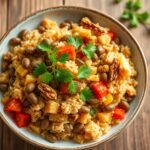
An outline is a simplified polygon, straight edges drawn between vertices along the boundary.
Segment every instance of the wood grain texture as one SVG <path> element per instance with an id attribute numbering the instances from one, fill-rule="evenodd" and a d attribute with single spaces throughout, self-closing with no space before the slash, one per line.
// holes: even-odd
<path id="1" fill-rule="evenodd" d="M 0 0 L 0 37 L 5 32 L 7 28 L 9 28 L 25 16 L 29 15 L 37 10 L 43 9 L 52 6 L 64 4 L 65 5 L 72 5 L 88 7 L 94 9 L 107 13 L 118 19 L 123 10 L 125 3 L 125 1 L 117 5 L 113 5 L 113 0 Z M 145 101 L 143 106 L 141 110 L 136 118 L 130 126 L 121 133 L 118 137 L 113 140 L 109 142 L 96 147 L 89 149 L 92 150 L 146 150 L 150 150 L 150 116 L 149 118 L 150 110 L 149 98 L 150 94 L 150 84 L 148 84 L 148 89 L 145 97 Z M 29 144 L 28 144 L 17 137 L 0 121 L 0 150 L 41 150 Z M 142 26 L 138 28 L 130 30 L 136 38 L 140 44 L 146 57 L 148 65 L 148 69 L 150 72 L 150 53 L 149 46 L 150 36 L 150 32 Z M 143 0 L 143 10 L 150 10 L 150 0 Z M 150 80 L 150 74 L 149 77 Z"/>

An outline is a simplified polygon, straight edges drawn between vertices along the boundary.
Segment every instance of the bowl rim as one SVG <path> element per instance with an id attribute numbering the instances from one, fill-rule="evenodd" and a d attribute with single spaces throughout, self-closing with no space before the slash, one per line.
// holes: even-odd
<path id="1" fill-rule="evenodd" d="M 11 130 L 14 133 L 23 140 L 35 146 L 39 147 L 43 149 L 52 149 L 67 150 L 71 149 L 72 150 L 77 150 L 82 149 L 89 148 L 100 145 L 101 144 L 105 142 L 107 142 L 113 139 L 118 136 L 119 133 L 123 132 L 124 129 L 131 124 L 137 115 L 141 108 L 144 102 L 144 97 L 147 90 L 148 69 L 147 66 L 146 59 L 140 45 L 136 39 L 133 35 L 123 24 L 113 17 L 103 12 L 96 9 L 86 8 L 88 7 L 74 6 L 70 5 L 66 6 L 62 5 L 63 6 L 55 6 L 44 9 L 43 9 L 36 11 L 25 17 L 24 17 L 19 21 L 7 30 L 0 40 L 0 46 L 4 40 L 11 31 L 12 30 L 18 25 L 28 19 L 40 13 L 47 11 L 51 11 L 61 9 L 72 9 L 76 10 L 80 9 L 84 11 L 90 11 L 96 14 L 98 14 L 104 17 L 105 17 L 113 22 L 117 25 L 129 35 L 132 40 L 133 40 L 139 51 L 144 65 L 145 77 L 145 79 L 144 90 L 139 102 L 139 103 L 134 111 L 131 118 L 125 123 L 123 127 L 122 127 L 116 132 L 105 139 L 101 141 L 97 141 L 96 143 L 90 143 L 90 145 L 88 145 L 82 146 L 82 144 L 78 146 L 75 148 L 68 148 L 67 146 L 63 148 L 54 146 L 46 146 L 40 143 L 29 140 L 28 138 L 21 134 L 11 126 L 9 122 L 3 116 L 1 112 L 0 113 L 0 117 L 3 121 Z"/>

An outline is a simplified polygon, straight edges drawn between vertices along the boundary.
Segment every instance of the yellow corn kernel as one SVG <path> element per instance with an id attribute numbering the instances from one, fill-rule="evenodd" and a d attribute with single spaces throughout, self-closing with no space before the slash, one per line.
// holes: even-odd
<path id="1" fill-rule="evenodd" d="M 41 130 L 42 129 L 38 126 L 32 123 L 29 125 L 29 129 L 33 132 L 39 134 L 40 134 Z"/>
<path id="2" fill-rule="evenodd" d="M 96 81 L 94 82 L 99 81 L 99 75 L 90 75 L 87 79 L 86 77 L 87 81 Z"/>
<path id="3" fill-rule="evenodd" d="M 112 104 L 113 98 L 112 94 L 108 93 L 105 97 L 104 101 L 103 102 L 104 105 L 106 106 L 110 104 L 111 102 Z"/>
<path id="4" fill-rule="evenodd" d="M 98 37 L 99 42 L 103 45 L 107 45 L 110 44 L 111 39 L 109 35 L 107 34 L 103 34 Z"/>
<path id="5" fill-rule="evenodd" d="M 27 84 L 36 82 L 36 78 L 32 75 L 28 74 L 27 76 L 26 74 L 25 81 L 25 85 L 27 85 Z"/>
<path id="6" fill-rule="evenodd" d="M 49 113 L 56 114 L 58 113 L 59 105 L 60 104 L 54 101 L 50 101 L 46 104 L 45 109 L 45 113 Z"/>
<path id="7" fill-rule="evenodd" d="M 9 96 L 4 96 L 1 101 L 2 101 L 3 104 L 6 104 L 9 100 Z"/>
<path id="8" fill-rule="evenodd" d="M 105 123 L 110 123 L 112 118 L 112 116 L 111 112 L 107 113 L 103 112 L 102 113 L 98 113 L 97 115 L 100 122 Z"/>
<path id="9" fill-rule="evenodd" d="M 95 75 L 97 72 L 97 67 L 92 66 L 90 67 L 91 69 L 91 74 Z"/>
<path id="10" fill-rule="evenodd" d="M 92 60 L 87 60 L 85 61 L 86 65 L 90 67 L 92 64 Z"/>
<path id="11" fill-rule="evenodd" d="M 48 29 L 53 27 L 57 27 L 57 23 L 48 19 L 44 19 L 41 24 L 43 26 Z"/>
<path id="12" fill-rule="evenodd" d="M 82 123 L 80 124 L 85 124 L 89 121 L 90 117 L 89 113 L 84 113 L 80 114 L 80 115 L 78 119 L 78 122 Z"/>
<path id="13" fill-rule="evenodd" d="M 17 73 L 22 77 L 24 77 L 27 73 L 28 71 L 21 65 L 19 65 L 16 70 Z"/>

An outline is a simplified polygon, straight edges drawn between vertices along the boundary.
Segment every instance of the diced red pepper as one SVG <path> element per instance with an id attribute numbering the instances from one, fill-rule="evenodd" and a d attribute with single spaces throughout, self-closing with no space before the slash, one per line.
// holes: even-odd
<path id="1" fill-rule="evenodd" d="M 22 102 L 18 99 L 12 98 L 14 99 L 11 99 L 6 103 L 4 108 L 5 112 L 21 112 L 23 107 L 23 106 Z"/>
<path id="2" fill-rule="evenodd" d="M 125 118 L 125 110 L 117 107 L 114 109 L 113 117 L 114 119 L 118 119 L 121 120 Z"/>
<path id="3" fill-rule="evenodd" d="M 90 41 L 90 39 L 85 37 L 83 38 L 83 42 L 86 46 Z"/>
<path id="4" fill-rule="evenodd" d="M 82 51 L 78 51 L 80 52 L 77 52 L 77 57 L 79 58 L 83 58 L 84 56 L 83 52 Z"/>
<path id="5" fill-rule="evenodd" d="M 60 88 L 60 93 L 63 94 L 70 94 L 70 90 L 69 92 L 68 87 L 69 83 L 61 83 Z"/>
<path id="6" fill-rule="evenodd" d="M 27 127 L 30 123 L 31 121 L 31 116 L 29 114 L 22 112 L 16 112 L 14 116 L 14 121 L 19 128 Z"/>
<path id="7" fill-rule="evenodd" d="M 108 34 L 111 38 L 111 40 L 115 40 L 116 36 L 114 32 L 110 31 L 108 31 Z"/>
<path id="8" fill-rule="evenodd" d="M 76 54 L 74 46 L 70 45 L 66 45 L 60 48 L 59 49 L 57 53 L 57 57 L 59 58 L 61 54 L 65 54 L 63 53 L 68 54 L 69 54 L 69 59 L 74 60 L 76 58 Z"/>
<path id="9" fill-rule="evenodd" d="M 96 97 L 96 98 L 101 99 L 108 93 L 108 87 L 107 89 L 106 83 L 105 83 L 101 81 L 99 82 L 93 83 L 91 86 L 91 88 Z"/>

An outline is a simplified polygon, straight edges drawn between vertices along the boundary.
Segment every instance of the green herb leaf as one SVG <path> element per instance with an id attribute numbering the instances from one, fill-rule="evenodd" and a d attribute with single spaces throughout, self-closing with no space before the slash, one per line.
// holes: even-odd
<path id="1" fill-rule="evenodd" d="M 118 3 L 117 4 L 121 2 L 121 0 L 114 0 L 114 3 Z"/>
<path id="2" fill-rule="evenodd" d="M 136 27 L 140 24 L 139 23 L 138 19 L 135 13 L 131 13 L 131 18 L 130 23 L 132 27 Z"/>
<path id="3" fill-rule="evenodd" d="M 133 8 L 134 2 L 132 0 L 128 0 L 126 4 L 126 8 L 130 10 Z"/>
<path id="4" fill-rule="evenodd" d="M 68 82 L 72 81 L 73 77 L 72 73 L 68 71 L 65 69 L 58 69 L 56 72 L 56 80 L 59 82 Z"/>
<path id="5" fill-rule="evenodd" d="M 131 17 L 131 13 L 130 12 L 126 10 L 127 11 L 124 11 L 121 17 L 122 19 L 129 20 Z"/>
<path id="6" fill-rule="evenodd" d="M 71 36 L 69 36 L 68 39 L 68 43 L 72 45 L 73 45 L 77 50 L 79 46 L 82 45 L 83 42 L 82 41 L 80 37 L 75 37 L 75 38 Z"/>
<path id="7" fill-rule="evenodd" d="M 77 77 L 80 79 L 84 79 L 91 75 L 91 71 L 90 67 L 86 66 L 87 65 L 83 65 L 79 68 Z"/>
<path id="8" fill-rule="evenodd" d="M 57 60 L 62 63 L 66 63 L 66 62 L 69 58 L 69 54 L 65 53 L 61 54 L 59 59 Z"/>
<path id="9" fill-rule="evenodd" d="M 38 44 L 37 48 L 43 51 L 50 52 L 51 50 L 51 46 L 48 40 L 44 40 L 39 44 Z"/>
<path id="10" fill-rule="evenodd" d="M 89 112 L 91 116 L 95 115 L 97 111 L 97 109 L 93 107 L 94 108 L 91 108 L 90 112 Z"/>
<path id="11" fill-rule="evenodd" d="M 56 63 L 57 61 L 57 56 L 56 56 L 58 49 L 56 47 L 49 56 L 48 54 L 48 57 L 52 63 Z"/>
<path id="12" fill-rule="evenodd" d="M 89 43 L 85 48 L 83 48 L 82 52 L 90 59 L 92 59 L 93 55 L 94 57 L 94 53 L 96 50 L 96 46 L 92 44 L 94 43 Z"/>
<path id="13" fill-rule="evenodd" d="M 78 89 L 78 85 L 76 81 L 71 81 L 71 82 L 68 87 L 69 91 L 73 94 L 77 94 L 76 93 Z"/>
<path id="14" fill-rule="evenodd" d="M 46 65 L 43 63 L 41 63 L 36 66 L 38 67 L 35 67 L 33 71 L 33 75 L 37 76 L 42 74 L 47 71 Z"/>
<path id="15" fill-rule="evenodd" d="M 150 15 L 148 12 L 142 12 L 144 13 L 140 13 L 138 14 L 138 18 L 140 22 L 145 23 L 148 19 Z"/>
<path id="16" fill-rule="evenodd" d="M 136 12 L 138 10 L 142 7 L 142 3 L 141 0 L 136 0 L 133 6 L 133 8 Z"/>
<path id="17" fill-rule="evenodd" d="M 88 101 L 93 97 L 93 93 L 90 89 L 86 88 L 82 89 L 84 90 L 81 90 L 80 94 L 80 98 L 84 101 Z"/>
<path id="18" fill-rule="evenodd" d="M 40 78 L 44 83 L 49 84 L 52 80 L 53 79 L 53 75 L 47 71 L 48 72 L 43 73 L 40 77 Z"/>

